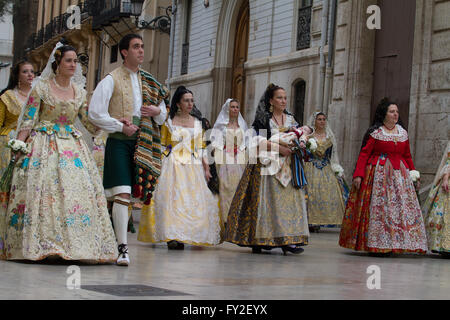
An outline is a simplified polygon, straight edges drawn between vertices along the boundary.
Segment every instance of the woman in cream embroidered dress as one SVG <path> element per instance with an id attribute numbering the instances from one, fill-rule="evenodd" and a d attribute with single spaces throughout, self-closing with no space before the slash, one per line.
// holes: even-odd
<path id="1" fill-rule="evenodd" d="M 33 67 L 29 62 L 23 61 L 17 64 L 11 71 L 11 77 L 7 88 L 0 98 L 0 177 L 1 177 L 9 164 L 11 152 L 9 148 L 5 147 L 9 141 L 15 137 L 16 133 L 17 121 L 22 109 L 26 102 L 31 89 L 32 82 L 34 78 L 34 72 Z"/>
<path id="2" fill-rule="evenodd" d="M 423 212 L 425 221 L 425 226 L 427 234 L 429 250 L 438 253 L 450 258 L 450 194 L 449 190 L 450 160 L 450 142 L 448 142 L 441 162 L 435 177 L 433 184 L 423 208 Z"/>
<path id="3" fill-rule="evenodd" d="M 179 87 L 173 95 L 169 118 L 163 126 L 161 132 L 161 142 L 165 149 L 161 172 L 151 205 L 143 207 L 138 236 L 139 241 L 156 243 L 161 242 L 167 242 L 169 249 L 184 249 L 184 243 L 203 246 L 217 245 L 220 241 L 219 207 L 217 199 L 207 186 L 207 182 L 211 177 L 209 166 L 202 156 L 202 150 L 204 146 L 202 125 L 201 121 L 190 114 L 194 102 L 192 92 L 183 87 Z"/>
<path id="4" fill-rule="evenodd" d="M 280 247 L 284 253 L 289 252 L 296 254 L 303 252 L 302 245 L 307 245 L 309 234 L 304 190 L 295 189 L 292 184 L 292 173 L 290 164 L 292 153 L 291 148 L 281 145 L 277 142 L 272 140 L 272 136 L 279 136 L 279 133 L 289 131 L 289 128 L 298 126 L 293 116 L 286 111 L 287 100 L 286 92 L 283 88 L 270 84 L 260 101 L 253 125 L 258 135 L 252 139 L 250 154 L 258 154 L 258 160 L 256 164 L 250 158 L 231 204 L 227 222 L 225 240 L 239 245 L 252 247 L 252 253 L 260 253 L 262 249 L 269 250 Z M 264 155 L 273 153 L 276 157 L 273 166 L 265 167 L 262 163 Z M 265 129 L 268 138 L 263 137 Z M 283 163 L 278 167 L 276 163 Z"/>
<path id="5" fill-rule="evenodd" d="M 358 251 L 366 251 L 373 255 L 387 256 L 393 253 L 415 252 L 424 254 L 428 249 L 424 222 L 415 190 L 419 185 L 414 186 L 413 180 L 418 178 L 419 174 L 415 169 L 410 152 L 408 133 L 399 123 L 399 114 L 397 105 L 384 98 L 377 107 L 373 124 L 365 134 L 353 177 L 353 185 L 347 205 L 342 224 L 339 242 L 340 246 Z"/>
<path id="6" fill-rule="evenodd" d="M 248 129 L 247 125 L 240 112 L 239 102 L 234 99 L 228 99 L 224 105 L 214 125 L 213 131 L 211 135 L 211 139 L 215 154 L 215 163 L 218 168 L 219 182 L 219 198 L 221 225 L 222 229 L 227 220 L 228 213 L 230 206 L 238 185 L 246 166 L 246 158 L 245 151 L 246 147 L 245 140 L 245 136 Z"/>
<path id="7" fill-rule="evenodd" d="M 89 149 L 83 140 L 79 131 L 74 128 L 73 123 L 78 115 L 91 133 L 96 129 L 87 121 L 86 91 L 77 82 L 72 83 L 71 78 L 80 68 L 77 62 L 77 56 L 74 48 L 58 44 L 51 57 L 53 73 L 38 80 L 31 93 L 23 114 L 23 121 L 19 123 L 19 140 L 26 141 L 31 147 L 31 153 L 19 157 L 13 176 L 9 203 L 6 215 L 0 218 L 5 236 L 3 251 L 7 260 L 40 260 L 50 256 L 58 256 L 66 260 L 88 260 L 94 262 L 115 262 L 117 255 L 117 245 L 107 209 L 102 183 L 96 166 Z"/>
<path id="8" fill-rule="evenodd" d="M 321 226 L 332 227 L 340 226 L 344 214 L 346 198 L 348 191 L 343 180 L 343 169 L 339 164 L 337 153 L 337 145 L 332 129 L 328 127 L 326 115 L 321 112 L 315 112 L 307 124 L 315 129 L 312 137 L 317 143 L 317 148 L 313 151 L 307 150 L 307 159 L 305 163 L 305 172 L 307 179 L 307 188 L 308 198 L 307 202 L 308 222 L 311 230 L 318 232 Z"/>

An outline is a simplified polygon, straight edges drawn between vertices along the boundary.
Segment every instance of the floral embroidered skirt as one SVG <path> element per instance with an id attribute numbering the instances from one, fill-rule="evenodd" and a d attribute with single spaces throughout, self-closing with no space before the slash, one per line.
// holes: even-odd
<path id="1" fill-rule="evenodd" d="M 56 255 L 68 260 L 87 260 L 101 262 L 114 262 L 118 256 L 116 240 L 108 212 L 101 180 L 94 160 L 88 147 L 82 139 L 70 135 L 64 138 L 59 137 L 55 134 L 32 131 L 30 141 L 33 151 L 20 159 L 14 171 L 8 206 L 4 206 L 0 212 L 0 251 L 3 257 L 9 260 L 39 260 Z"/>
<path id="2" fill-rule="evenodd" d="M 309 234 L 305 200 L 304 191 L 294 188 L 290 182 L 286 188 L 273 176 L 261 175 L 261 163 L 247 165 L 231 204 L 227 220 L 227 225 L 225 235 L 225 240 L 242 246 L 270 246 L 274 247 L 292 244 L 307 245 Z"/>
<path id="3" fill-rule="evenodd" d="M 315 166 L 313 162 L 306 162 L 304 168 L 308 183 L 306 187 L 308 196 L 307 199 L 307 203 L 308 221 L 309 225 L 328 226 L 338 226 L 342 223 L 345 207 L 345 200 L 343 194 L 343 188 L 340 184 L 338 179 L 329 164 L 320 169 Z"/>
<path id="4" fill-rule="evenodd" d="M 428 240 L 429 249 L 433 252 L 450 253 L 450 192 L 446 192 L 441 188 L 442 180 L 435 186 L 433 186 L 423 207 L 423 212 L 425 220 L 425 224 Z"/>
<path id="5" fill-rule="evenodd" d="M 220 244 L 220 231 L 218 199 L 208 188 L 201 162 L 197 164 L 193 163 L 183 164 L 176 159 L 172 153 L 167 157 L 163 159 L 161 173 L 150 205 L 143 205 L 138 234 L 138 241 L 154 243 L 167 242 L 173 240 L 193 245 L 210 246 Z"/>
<path id="6" fill-rule="evenodd" d="M 383 165 L 368 165 L 359 190 L 353 187 L 347 205 L 342 224 L 339 242 L 340 246 L 354 250 L 381 253 L 391 252 L 398 253 L 408 252 L 427 253 L 427 242 L 424 223 L 419 204 L 412 181 L 409 177 L 409 172 L 401 162 L 400 170 L 394 170 L 389 160 Z"/>

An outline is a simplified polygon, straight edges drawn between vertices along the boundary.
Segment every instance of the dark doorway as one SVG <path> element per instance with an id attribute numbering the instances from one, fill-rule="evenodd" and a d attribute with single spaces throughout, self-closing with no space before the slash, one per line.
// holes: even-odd
<path id="1" fill-rule="evenodd" d="M 375 110 L 380 100 L 385 97 L 398 103 L 401 119 L 407 128 L 409 113 L 410 97 L 414 35 L 416 4 L 416 0 L 379 0 L 378 4 L 381 10 L 381 29 L 376 31 L 374 67 L 374 77 L 371 110 L 371 122 L 373 119 Z"/>

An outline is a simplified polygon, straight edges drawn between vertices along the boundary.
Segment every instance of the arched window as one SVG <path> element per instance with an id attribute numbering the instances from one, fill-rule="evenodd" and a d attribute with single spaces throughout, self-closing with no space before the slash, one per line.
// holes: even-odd
<path id="1" fill-rule="evenodd" d="M 294 98 L 294 104 L 293 108 L 294 114 L 300 125 L 303 125 L 304 111 L 305 99 L 306 87 L 306 83 L 304 80 L 300 79 L 295 81 L 293 86 Z"/>

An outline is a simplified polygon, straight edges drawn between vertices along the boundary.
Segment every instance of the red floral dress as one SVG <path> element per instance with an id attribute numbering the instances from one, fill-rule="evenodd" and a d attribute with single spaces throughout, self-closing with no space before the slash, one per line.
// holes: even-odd
<path id="1" fill-rule="evenodd" d="M 361 177 L 362 181 L 359 191 L 353 186 L 346 208 L 340 233 L 339 246 L 359 251 L 380 252 L 410 252 L 427 253 L 427 241 L 423 218 L 413 183 L 409 175 L 409 170 L 415 170 L 412 160 L 407 132 L 401 126 L 397 125 L 398 134 L 388 134 L 381 128 L 374 131 L 360 153 L 353 178 Z"/>

